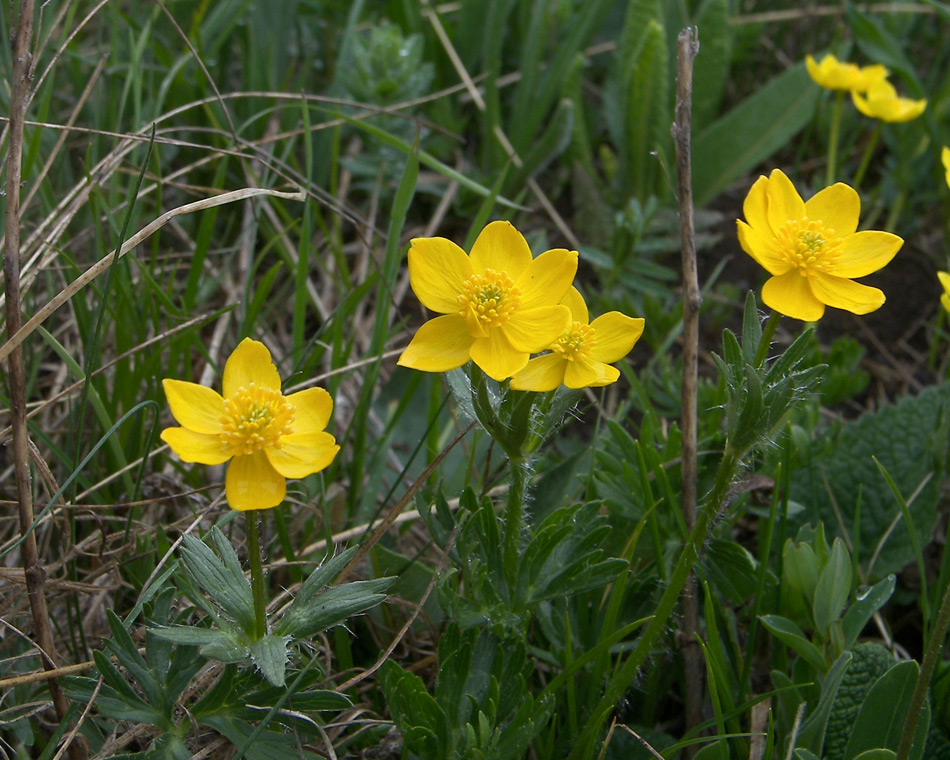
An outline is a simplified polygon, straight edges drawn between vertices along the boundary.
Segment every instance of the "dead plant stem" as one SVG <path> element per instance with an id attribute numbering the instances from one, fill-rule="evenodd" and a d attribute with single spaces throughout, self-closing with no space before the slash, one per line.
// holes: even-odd
<path id="1" fill-rule="evenodd" d="M 31 49 L 35 8 L 33 0 L 21 0 L 12 45 L 11 95 L 7 171 L 4 266 L 7 334 L 12 336 L 20 327 L 20 201 L 24 124 L 33 70 Z M 45 592 L 45 571 L 40 562 L 35 534 L 31 530 L 34 521 L 30 464 L 30 445 L 26 420 L 26 394 L 24 361 L 22 346 L 18 346 L 8 356 L 8 365 L 15 478 L 20 526 L 25 538 L 21 551 L 36 645 L 49 656 L 41 658 L 45 670 L 56 669 L 56 659 Z M 60 721 L 65 720 L 69 707 L 68 700 L 52 679 L 48 685 L 55 710 Z M 85 757 L 82 746 L 73 744 L 69 754 L 75 760 Z"/>
<path id="2" fill-rule="evenodd" d="M 683 366 L 681 423 L 682 433 L 682 510 L 687 529 L 692 531 L 696 523 L 697 495 L 697 402 L 700 292 L 698 279 L 691 180 L 691 102 L 693 61 L 699 50 L 699 41 L 692 27 L 679 32 L 678 41 L 678 70 L 675 120 L 672 130 L 675 145 L 682 247 L 683 283 Z M 699 629 L 699 604 L 696 573 L 691 571 L 684 586 L 681 598 L 683 613 L 681 646 L 683 659 L 686 732 L 690 731 L 701 723 L 704 686 L 704 670 L 702 653 L 696 639 Z M 693 758 L 698 747 L 691 744 L 685 751 L 685 758 Z"/>

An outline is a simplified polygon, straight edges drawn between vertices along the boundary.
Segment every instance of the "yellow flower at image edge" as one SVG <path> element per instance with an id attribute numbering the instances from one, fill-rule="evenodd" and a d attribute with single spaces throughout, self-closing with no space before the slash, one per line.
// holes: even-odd
<path id="1" fill-rule="evenodd" d="M 854 189 L 842 183 L 837 183 L 821 191 L 805 203 L 786 174 L 775 168 L 769 177 L 761 176 L 752 186 L 743 205 L 745 221 L 737 220 L 738 238 L 743 249 L 772 275 L 762 288 L 762 299 L 770 307 L 781 314 L 806 321 L 814 321 L 822 318 L 826 306 L 843 309 L 856 314 L 865 314 L 880 308 L 885 301 L 884 292 L 855 282 L 851 278 L 866 276 L 884 267 L 896 254 L 904 241 L 898 236 L 882 231 L 856 231 L 860 212 L 860 198 Z"/>
<path id="2" fill-rule="evenodd" d="M 885 122 L 896 123 L 909 121 L 921 115 L 926 108 L 927 99 L 915 100 L 898 96 L 894 87 L 886 81 L 881 81 L 871 86 L 865 95 L 852 91 L 852 99 L 856 108 L 865 115 Z"/>
<path id="3" fill-rule="evenodd" d="M 944 292 L 941 295 L 940 299 L 943 306 L 950 313 L 950 273 L 943 271 L 938 271 L 937 273 L 938 279 Z"/>
<path id="4" fill-rule="evenodd" d="M 324 431 L 333 409 L 332 399 L 323 388 L 311 388 L 285 396 L 281 392 L 281 381 L 268 349 L 260 342 L 245 338 L 226 361 L 222 384 L 223 396 L 210 388 L 186 381 L 163 379 L 163 386 L 173 417 L 182 426 L 163 429 L 160 437 L 183 461 L 209 465 L 221 464 L 230 461 L 226 477 L 226 497 L 231 508 L 239 511 L 274 508 L 284 500 L 287 478 L 301 478 L 325 469 L 340 450 L 333 436 Z"/>
<path id="5" fill-rule="evenodd" d="M 806 56 L 806 67 L 811 78 L 818 84 L 827 89 L 838 90 L 865 91 L 874 84 L 884 80 L 888 76 L 889 72 L 887 68 L 879 64 L 864 67 L 860 67 L 853 63 L 841 62 L 832 54 L 826 54 L 818 63 L 811 54 Z"/>
<path id="6" fill-rule="evenodd" d="M 615 311 L 604 314 L 590 322 L 586 303 L 576 288 L 571 287 L 561 302 L 570 309 L 573 321 L 570 327 L 550 346 L 551 353 L 530 360 L 525 368 L 512 377 L 510 387 L 516 390 L 539 391 L 551 391 L 562 385 L 574 389 L 605 386 L 619 379 L 619 370 L 609 365 L 620 360 L 629 353 L 644 331 L 644 318 L 632 318 Z"/>
<path id="7" fill-rule="evenodd" d="M 943 146 L 941 153 L 941 159 L 945 172 L 945 180 L 949 187 L 950 185 L 950 147 Z"/>
<path id="8" fill-rule="evenodd" d="M 500 221 L 488 224 L 477 237 L 469 256 L 454 243 L 444 238 L 417 238 L 412 241 L 408 256 L 410 283 L 420 302 L 429 310 L 443 315 L 424 323 L 398 360 L 398 365 L 430 372 L 442 372 L 461 367 L 470 359 L 490 377 L 499 381 L 510 377 L 526 366 L 530 354 L 547 349 L 570 325 L 570 313 L 567 307 L 558 303 L 570 286 L 577 269 L 577 252 L 561 249 L 548 250 L 534 259 L 525 238 L 508 222 Z"/>

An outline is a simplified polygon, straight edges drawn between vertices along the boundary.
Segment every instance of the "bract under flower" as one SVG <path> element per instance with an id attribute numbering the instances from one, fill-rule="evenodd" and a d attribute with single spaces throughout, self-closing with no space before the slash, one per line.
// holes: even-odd
<path id="1" fill-rule="evenodd" d="M 462 366 L 470 359 L 489 376 L 498 381 L 511 377 L 526 365 L 530 354 L 545 350 L 570 324 L 570 310 L 558 302 L 570 286 L 577 268 L 577 252 L 561 249 L 548 250 L 534 259 L 524 238 L 509 222 L 499 221 L 488 224 L 477 238 L 469 256 L 454 243 L 444 238 L 418 238 L 413 240 L 408 254 L 410 282 L 414 292 L 425 307 L 442 315 L 423 324 L 398 360 L 399 365 L 430 372 L 443 372 Z"/>
<path id="2" fill-rule="evenodd" d="M 874 84 L 885 80 L 889 73 L 888 69 L 882 65 L 876 64 L 864 67 L 860 67 L 855 64 L 846 62 L 839 62 L 833 54 L 826 54 L 819 63 L 810 55 L 806 55 L 806 66 L 809 74 L 815 82 L 826 89 L 855 91 L 862 92 L 868 90 Z"/>
<path id="3" fill-rule="evenodd" d="M 332 399 L 323 388 L 311 388 L 285 396 L 281 393 L 279 375 L 268 350 L 262 343 L 246 337 L 226 361 L 223 379 L 223 396 L 210 388 L 184 381 L 164 378 L 163 385 L 172 414 L 181 427 L 164 428 L 160 437 L 183 461 L 212 465 L 230 461 L 226 477 L 226 497 L 231 508 L 242 511 L 277 507 L 285 498 L 286 478 L 301 478 L 325 469 L 332 461 L 339 449 L 333 436 L 325 432 L 333 407 Z"/>
<path id="4" fill-rule="evenodd" d="M 893 123 L 909 121 L 921 115 L 926 108 L 927 99 L 915 100 L 898 96 L 894 87 L 888 81 L 882 81 L 870 86 L 865 96 L 852 90 L 852 99 L 857 109 L 866 116 Z"/>
<path id="5" fill-rule="evenodd" d="M 563 384 L 570 388 L 599 387 L 614 383 L 619 377 L 619 370 L 609 365 L 620 360 L 628 354 L 642 334 L 645 322 L 643 318 L 630 318 L 617 311 L 608 312 L 589 323 L 588 309 L 581 294 L 572 286 L 560 302 L 571 310 L 572 323 L 562 335 L 549 346 L 550 353 L 531 359 L 524 368 L 511 379 L 510 387 L 516 390 L 551 391 Z"/>
<path id="6" fill-rule="evenodd" d="M 814 321 L 822 317 L 827 306 L 843 309 L 863 315 L 877 309 L 885 302 L 884 292 L 855 282 L 851 278 L 863 277 L 880 269 L 892 259 L 904 242 L 899 236 L 879 231 L 856 231 L 860 212 L 860 198 L 854 189 L 840 182 L 820 191 L 805 203 L 783 171 L 774 169 L 769 177 L 761 176 L 753 185 L 744 202 L 745 221 L 737 220 L 739 242 L 744 250 L 773 276 L 763 285 L 762 296 L 764 302 L 773 309 L 788 316 L 807 321 Z"/>

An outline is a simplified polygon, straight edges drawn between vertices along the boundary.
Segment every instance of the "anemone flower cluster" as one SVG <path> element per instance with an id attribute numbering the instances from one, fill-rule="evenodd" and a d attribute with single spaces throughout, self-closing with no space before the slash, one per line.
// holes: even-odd
<path id="1" fill-rule="evenodd" d="M 511 379 L 511 387 L 519 390 L 548 391 L 562 384 L 572 388 L 604 386 L 617 380 L 620 372 L 610 365 L 627 355 L 642 333 L 644 321 L 612 311 L 590 322 L 585 302 L 572 284 L 577 268 L 577 252 L 553 248 L 534 258 L 525 239 L 508 221 L 497 221 L 485 226 L 468 254 L 450 240 L 438 237 L 413 239 L 408 255 L 410 285 L 424 307 L 440 315 L 422 325 L 397 361 L 399 365 L 429 372 L 445 372 L 471 362 L 496 381 Z"/>

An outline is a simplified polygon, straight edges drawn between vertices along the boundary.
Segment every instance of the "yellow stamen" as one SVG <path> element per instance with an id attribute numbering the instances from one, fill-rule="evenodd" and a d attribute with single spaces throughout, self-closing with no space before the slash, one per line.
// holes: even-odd
<path id="1" fill-rule="evenodd" d="M 596 331 L 589 325 L 574 321 L 570 329 L 561 336 L 551 347 L 552 351 L 568 361 L 582 361 L 587 359 L 596 342 Z"/>
<path id="2" fill-rule="evenodd" d="M 279 391 L 259 386 L 252 382 L 247 386 L 242 387 L 223 403 L 225 410 L 220 421 L 224 429 L 222 435 L 232 456 L 246 455 L 265 448 L 280 448 L 280 437 L 292 433 L 295 414 L 293 407 Z"/>
<path id="3" fill-rule="evenodd" d="M 520 291 L 507 273 L 486 269 L 483 274 L 473 274 L 464 282 L 462 292 L 457 298 L 460 309 L 460 315 L 466 320 L 470 334 L 474 337 L 486 337 L 490 328 L 498 327 L 506 323 L 517 310 L 520 305 Z"/>
<path id="4" fill-rule="evenodd" d="M 799 220 L 788 220 L 776 238 L 777 253 L 798 270 L 802 276 L 811 277 L 818 273 L 831 274 L 840 256 L 841 238 L 835 234 L 835 229 L 825 227 L 822 221 L 803 218 Z"/>

